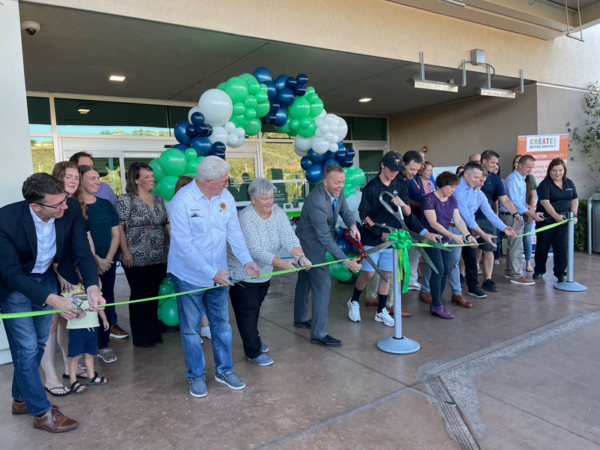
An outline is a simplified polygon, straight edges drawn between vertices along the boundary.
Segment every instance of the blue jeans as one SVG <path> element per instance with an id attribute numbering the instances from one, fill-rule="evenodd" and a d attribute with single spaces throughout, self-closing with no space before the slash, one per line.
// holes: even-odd
<path id="1" fill-rule="evenodd" d="M 523 244 L 524 248 L 525 258 L 526 261 L 530 261 L 532 256 L 532 250 L 531 235 L 528 235 L 523 237 Z M 530 223 L 526 224 L 524 229 L 524 233 L 527 233 L 533 231 L 534 226 L 535 222 L 531 221 Z"/>
<path id="2" fill-rule="evenodd" d="M 187 378 L 192 379 L 203 377 L 205 373 L 205 359 L 201 344 L 200 329 L 201 316 L 205 313 L 210 323 L 211 339 L 217 375 L 233 371 L 233 364 L 231 352 L 232 329 L 229 323 L 228 306 L 229 287 L 221 287 L 185 295 L 177 296 L 178 316 L 186 367 L 188 368 Z M 185 292 L 202 288 L 182 280 L 171 273 L 175 293 Z"/>
<path id="3" fill-rule="evenodd" d="M 450 253 L 452 256 L 448 269 L 448 278 L 450 282 L 452 290 L 452 295 L 462 295 L 462 287 L 460 281 L 460 275 L 459 264 L 462 251 L 462 247 L 450 247 Z M 432 273 L 431 267 L 427 264 L 424 270 L 421 285 L 421 292 L 426 293 L 431 293 L 430 284 L 430 280 Z M 449 231 L 455 234 L 461 234 L 457 227 L 449 227 Z"/>
<path id="4" fill-rule="evenodd" d="M 3 320 L 9 344 L 14 366 L 14 371 L 12 389 L 12 397 L 17 401 L 25 401 L 28 411 L 30 415 L 43 415 L 51 409 L 51 404 L 46 395 L 40 375 L 39 368 L 49 334 L 52 315 L 47 315 Z M 4 300 L 0 304 L 1 311 L 5 314 L 48 310 L 52 310 L 51 306 L 43 307 L 35 303 L 18 291 L 14 291 Z M 31 281 L 47 288 L 53 293 L 57 293 L 57 282 L 51 267 L 45 274 L 32 274 L 28 275 Z"/>

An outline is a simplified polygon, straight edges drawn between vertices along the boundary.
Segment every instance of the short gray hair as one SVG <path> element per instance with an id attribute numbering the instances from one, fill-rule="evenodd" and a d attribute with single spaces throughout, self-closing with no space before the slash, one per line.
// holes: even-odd
<path id="1" fill-rule="evenodd" d="M 248 187 L 248 194 L 252 197 L 256 198 L 262 195 L 269 195 L 275 193 L 276 189 L 273 183 L 269 180 L 265 178 L 257 178 L 252 180 Z"/>
<path id="2" fill-rule="evenodd" d="M 217 180 L 229 173 L 230 169 L 230 165 L 223 159 L 219 157 L 215 156 L 207 156 L 202 160 L 198 166 L 197 171 L 196 180 L 203 182 L 207 180 Z"/>

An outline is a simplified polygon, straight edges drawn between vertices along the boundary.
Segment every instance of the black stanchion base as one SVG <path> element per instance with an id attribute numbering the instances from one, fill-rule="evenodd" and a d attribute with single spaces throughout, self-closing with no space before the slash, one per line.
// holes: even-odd
<path id="1" fill-rule="evenodd" d="M 179 325 L 177 325 L 173 327 L 166 326 L 163 322 L 159 320 L 161 328 L 161 332 L 165 333 L 178 332 L 180 331 L 180 329 Z"/>

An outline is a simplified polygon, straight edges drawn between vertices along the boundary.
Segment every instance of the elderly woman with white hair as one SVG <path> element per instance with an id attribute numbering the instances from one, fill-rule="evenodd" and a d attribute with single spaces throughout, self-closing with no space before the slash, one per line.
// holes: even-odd
<path id="1" fill-rule="evenodd" d="M 306 257 L 284 211 L 274 204 L 275 187 L 271 181 L 264 178 L 257 178 L 251 182 L 248 188 L 251 204 L 238 213 L 239 222 L 252 259 L 257 263 L 262 273 L 273 272 L 273 265 L 285 270 L 295 268 L 295 260 L 301 267 L 310 267 L 311 263 Z M 231 287 L 229 292 L 239 331 L 243 342 L 245 354 L 249 360 L 264 366 L 272 364 L 273 360 L 265 354 L 270 350 L 261 340 L 257 327 L 260 309 L 270 287 L 270 277 L 262 277 L 258 279 L 247 279 Z M 229 247 L 227 262 L 233 278 L 239 280 L 247 277 L 245 269 Z M 289 252 L 294 259 L 281 259 L 279 255 L 282 248 Z"/>

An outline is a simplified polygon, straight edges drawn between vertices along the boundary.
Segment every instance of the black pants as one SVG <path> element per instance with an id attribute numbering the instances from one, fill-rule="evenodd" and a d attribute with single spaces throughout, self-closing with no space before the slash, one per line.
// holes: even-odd
<path id="1" fill-rule="evenodd" d="M 536 235 L 537 239 L 535 254 L 535 272 L 543 274 L 546 272 L 546 264 L 550 247 L 553 247 L 554 259 L 554 275 L 558 278 L 563 277 L 568 263 L 568 223 L 560 226 L 544 231 Z M 549 223 L 539 222 L 536 227 L 539 228 Z"/>
<path id="2" fill-rule="evenodd" d="M 470 247 L 463 247 L 462 254 L 465 266 L 466 276 L 467 285 L 470 290 L 478 286 L 478 281 L 476 257 L 476 249 L 469 246 Z"/>
<path id="3" fill-rule="evenodd" d="M 158 342 L 162 342 L 161 332 L 158 317 L 158 300 L 129 304 L 130 322 L 133 341 L 134 345 L 141 346 Z M 157 264 L 148 266 L 135 266 L 124 269 L 131 291 L 130 300 L 134 300 L 158 296 L 159 287 L 166 274 L 166 264 Z"/>
<path id="4" fill-rule="evenodd" d="M 257 326 L 261 305 L 268 292 L 270 285 L 270 281 L 260 283 L 249 283 L 243 282 L 236 284 L 230 288 L 229 292 L 239 331 L 243 342 L 245 354 L 250 358 L 258 357 L 261 353 L 260 349 L 262 344 L 258 331 Z"/>
<path id="5" fill-rule="evenodd" d="M 106 305 L 113 304 L 114 302 L 114 288 L 116 276 L 116 263 L 113 263 L 108 271 L 101 275 L 99 275 L 99 278 L 102 283 L 102 287 L 101 291 L 103 297 L 106 301 Z M 105 306 L 105 313 L 110 326 L 106 332 L 102 326 L 98 327 L 97 337 L 98 349 L 108 348 L 110 341 L 111 326 L 117 323 L 117 315 L 114 306 Z"/>
<path id="6" fill-rule="evenodd" d="M 425 248 L 425 251 L 428 255 L 438 271 L 437 275 L 432 269 L 429 283 L 430 287 L 430 291 L 432 298 L 432 305 L 436 307 L 441 306 L 441 297 L 446 286 L 449 273 L 449 268 L 453 258 L 452 252 L 448 251 L 443 251 L 436 248 Z"/>

